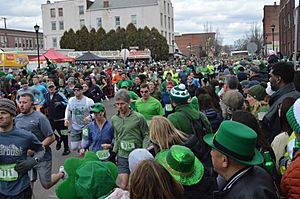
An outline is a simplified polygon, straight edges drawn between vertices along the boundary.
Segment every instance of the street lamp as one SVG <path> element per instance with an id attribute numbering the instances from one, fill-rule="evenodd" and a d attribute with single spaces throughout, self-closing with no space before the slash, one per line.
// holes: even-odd
<path id="1" fill-rule="evenodd" d="M 275 25 L 273 24 L 271 25 L 272 31 L 272 46 L 274 52 L 274 37 Z"/>
<path id="2" fill-rule="evenodd" d="M 36 24 L 34 27 L 36 34 L 37 44 L 37 48 L 38 62 L 38 69 L 40 69 L 40 63 L 39 48 L 39 42 L 38 38 L 39 26 Z"/>
<path id="3" fill-rule="evenodd" d="M 189 56 L 191 59 L 191 51 L 192 45 L 190 41 L 189 46 Z"/>

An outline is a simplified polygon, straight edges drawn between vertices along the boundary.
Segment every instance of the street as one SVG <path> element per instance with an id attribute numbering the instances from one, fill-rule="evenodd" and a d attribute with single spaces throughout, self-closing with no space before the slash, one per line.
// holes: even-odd
<path id="1" fill-rule="evenodd" d="M 63 156 L 61 155 L 63 151 L 63 145 L 59 152 L 55 150 L 56 142 L 55 142 L 51 145 L 52 151 L 52 173 L 54 173 L 58 172 L 60 166 L 63 165 L 65 159 L 69 157 L 75 157 L 79 155 L 77 152 L 72 152 L 67 156 Z M 57 198 L 55 193 L 55 189 L 58 184 L 57 184 L 50 189 L 49 190 L 45 190 L 41 185 L 39 181 L 37 181 L 34 186 L 34 194 L 36 199 L 50 199 Z M 110 101 L 104 101 L 103 104 L 105 104 L 107 113 L 107 118 L 111 118 L 116 112 L 116 110 L 114 107 L 114 103 L 113 99 L 110 99 Z"/>

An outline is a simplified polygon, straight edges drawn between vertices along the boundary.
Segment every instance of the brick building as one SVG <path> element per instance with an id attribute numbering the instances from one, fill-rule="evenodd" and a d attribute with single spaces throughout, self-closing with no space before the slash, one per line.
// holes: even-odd
<path id="1" fill-rule="evenodd" d="M 193 55 L 197 57 L 203 57 L 210 54 L 214 52 L 215 33 L 213 32 L 209 32 L 211 33 L 191 33 L 175 36 L 175 41 L 177 46 L 183 55 L 188 56 Z"/>
<path id="2" fill-rule="evenodd" d="M 280 50 L 280 42 L 279 31 L 280 27 L 279 24 L 279 20 L 280 6 L 276 4 L 276 2 L 275 1 L 273 5 L 265 5 L 264 8 L 263 13 L 263 17 L 264 17 L 262 21 L 263 23 L 263 34 L 264 48 L 264 52 L 265 56 L 267 54 L 269 50 L 273 50 L 273 34 L 272 29 L 274 29 L 274 50 L 275 52 L 279 52 Z"/>
<path id="3" fill-rule="evenodd" d="M 281 0 L 280 3 L 279 25 L 280 39 L 280 51 L 281 51 L 283 55 L 290 56 L 291 54 L 294 50 L 294 17 L 293 12 L 295 5 L 295 1 L 293 0 Z M 298 45 L 297 49 L 299 50 L 300 45 L 300 41 L 299 34 L 300 33 L 299 28 L 298 28 Z M 299 27 L 300 23 L 299 18 L 298 21 L 298 27 Z"/>
<path id="4" fill-rule="evenodd" d="M 10 29 L 6 29 L 0 28 L 0 48 L 9 48 L 11 49 L 16 48 L 20 48 L 24 50 L 35 50 L 37 49 L 36 36 L 36 32 L 32 31 L 27 31 Z M 43 33 L 39 33 L 39 41 L 40 49 L 43 49 Z"/>

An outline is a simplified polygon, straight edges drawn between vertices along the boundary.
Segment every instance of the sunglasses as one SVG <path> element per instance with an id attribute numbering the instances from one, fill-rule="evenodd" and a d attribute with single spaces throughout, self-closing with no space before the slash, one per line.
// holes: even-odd
<path id="1" fill-rule="evenodd" d="M 79 89 L 73 89 L 74 92 L 79 91 L 81 90 Z"/>
<path id="2" fill-rule="evenodd" d="M 147 90 L 145 91 L 140 91 L 140 93 L 148 93 L 150 91 Z"/>

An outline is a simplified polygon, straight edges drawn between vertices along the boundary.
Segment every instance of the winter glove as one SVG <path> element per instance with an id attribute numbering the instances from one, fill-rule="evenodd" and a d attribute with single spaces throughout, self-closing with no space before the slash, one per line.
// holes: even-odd
<path id="1" fill-rule="evenodd" d="M 31 169 L 38 163 L 36 159 L 32 158 L 28 159 L 22 161 L 18 161 L 16 164 L 15 169 L 18 173 L 22 175 L 23 174 L 27 172 Z"/>

